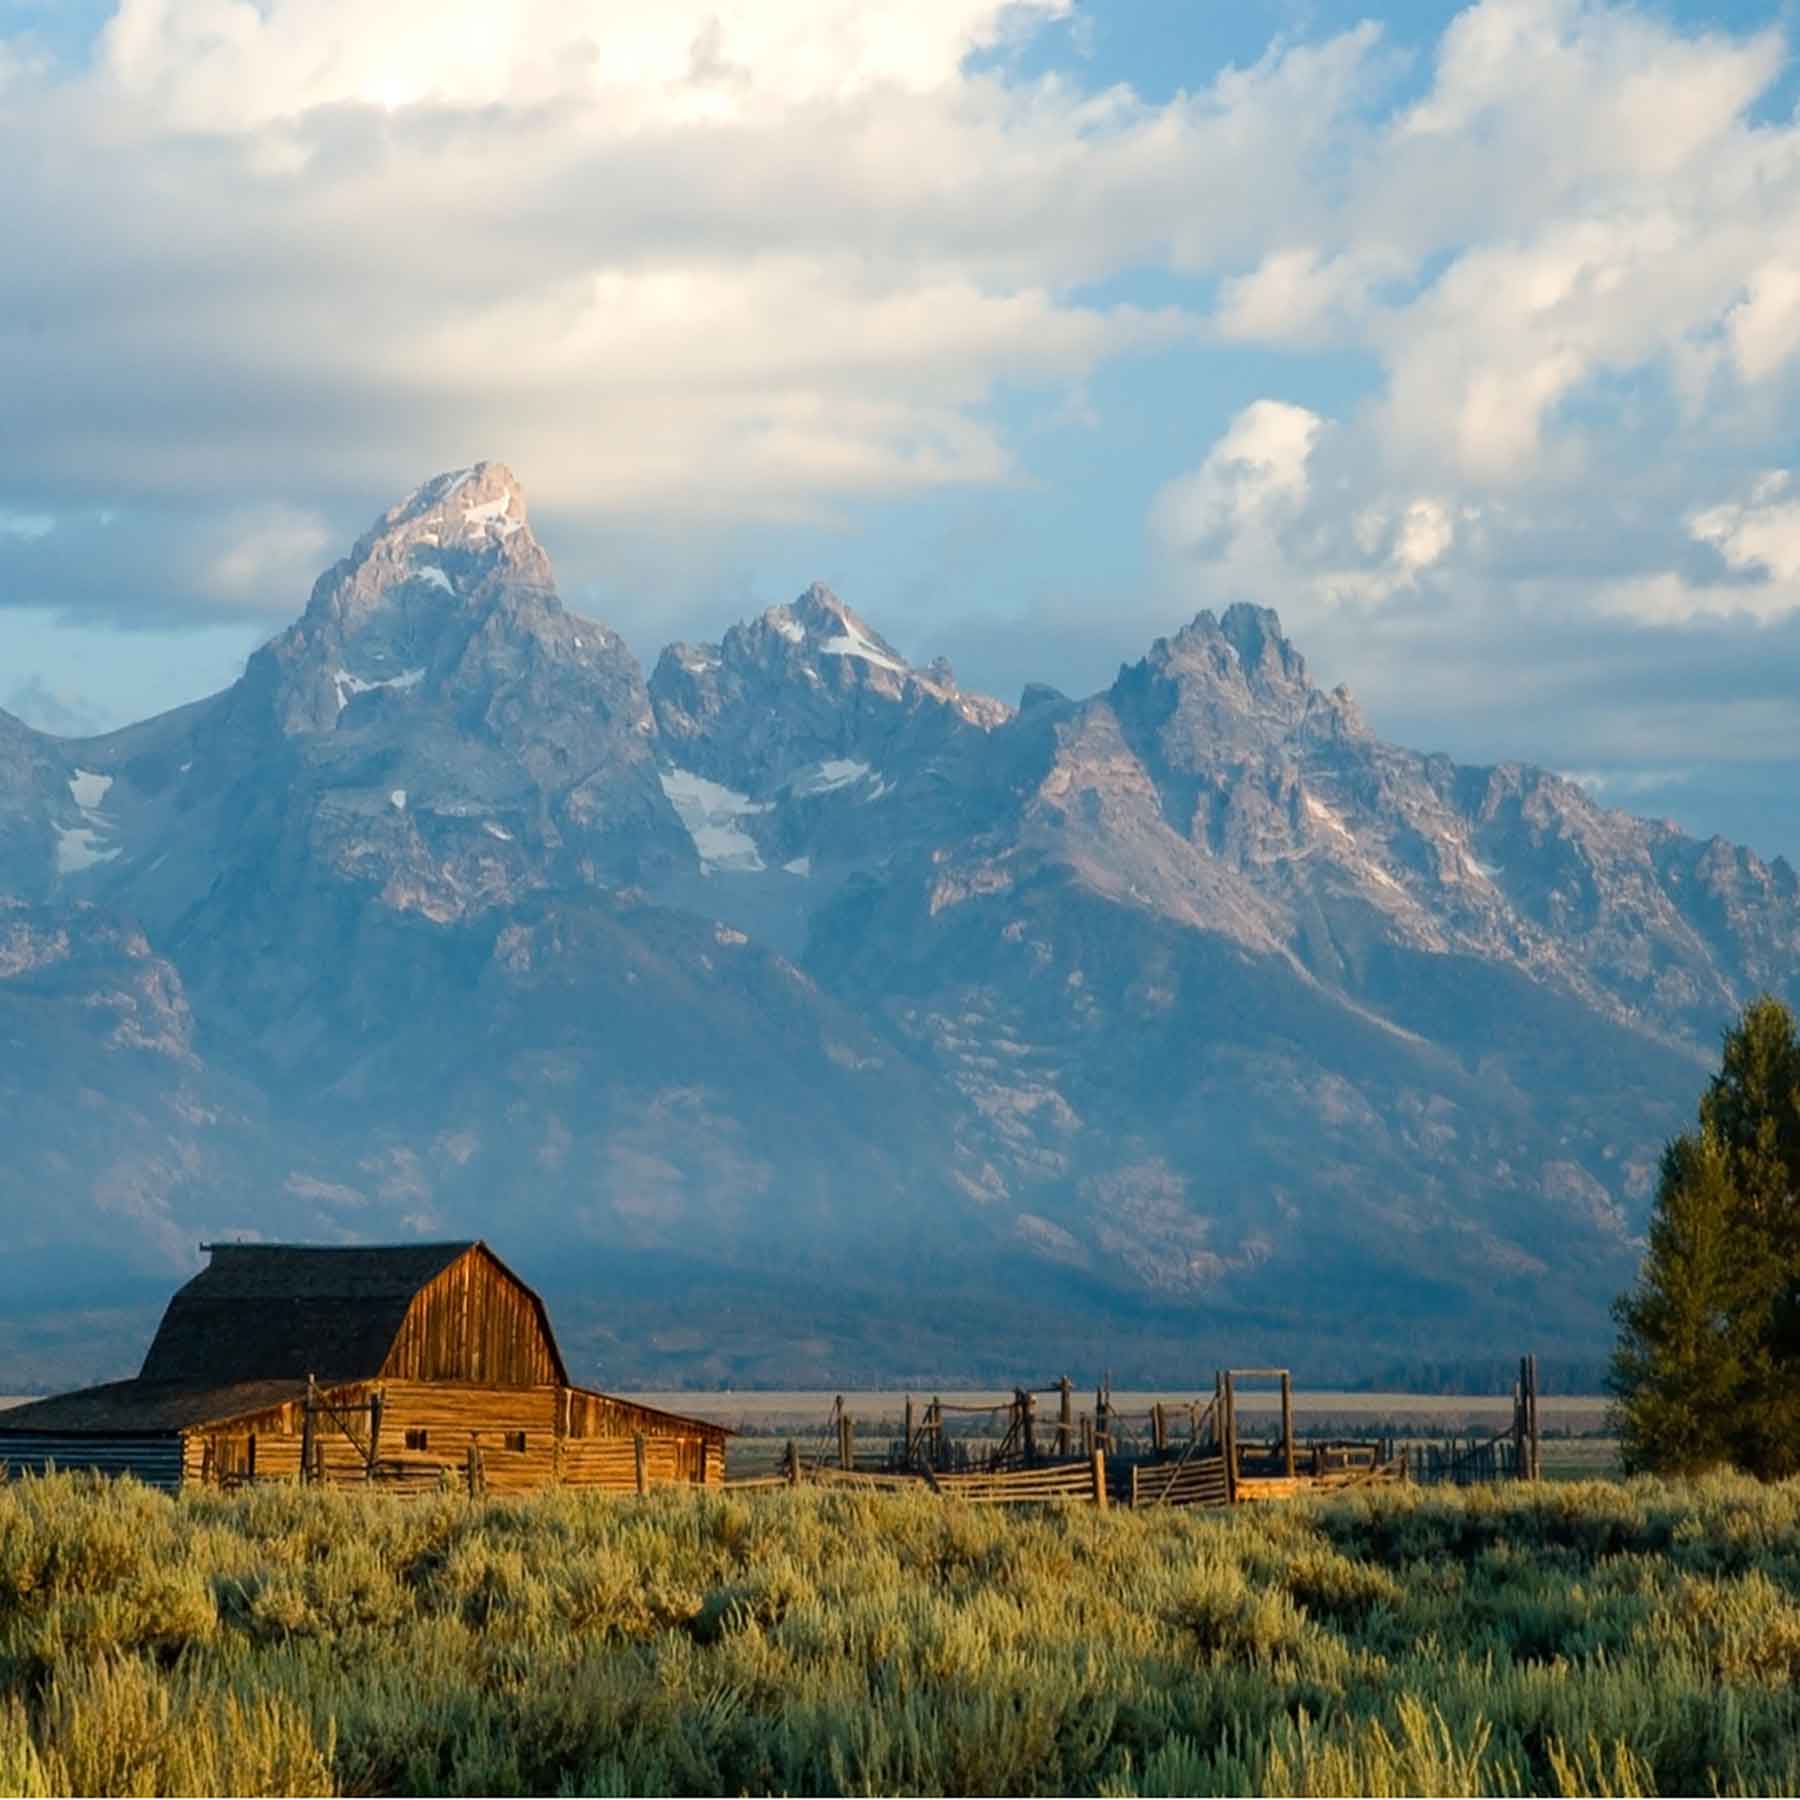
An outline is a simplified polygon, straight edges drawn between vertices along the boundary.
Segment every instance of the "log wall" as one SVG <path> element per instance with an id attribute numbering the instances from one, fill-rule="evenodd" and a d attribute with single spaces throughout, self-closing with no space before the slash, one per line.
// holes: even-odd
<path id="1" fill-rule="evenodd" d="M 477 1479 L 483 1492 L 524 1493 L 560 1484 L 626 1492 L 637 1488 L 637 1439 L 643 1436 L 647 1485 L 724 1481 L 723 1430 L 694 1426 L 691 1435 L 674 1432 L 672 1417 L 619 1402 L 596 1408 L 606 1397 L 552 1385 L 519 1387 L 387 1380 L 322 1390 L 314 1420 L 315 1466 L 329 1485 L 377 1485 L 410 1492 L 469 1481 L 471 1445 L 478 1451 Z M 300 1478 L 304 1433 L 304 1407 L 291 1406 L 186 1433 L 182 1445 L 183 1480 L 197 1486 Z M 372 1470 L 369 1458 L 369 1400 L 378 1392 L 383 1401 Z M 572 1412 L 605 1434 L 570 1438 L 562 1432 Z M 623 1429 L 640 1419 L 658 1423 L 661 1430 L 642 1432 Z"/>

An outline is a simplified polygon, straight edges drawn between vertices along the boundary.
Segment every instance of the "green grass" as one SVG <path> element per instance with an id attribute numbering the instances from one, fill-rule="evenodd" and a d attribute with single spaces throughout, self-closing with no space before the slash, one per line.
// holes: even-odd
<path id="1" fill-rule="evenodd" d="M 511 1504 L 274 1489 L 172 1500 L 137 1487 L 58 1477 L 0 1488 L 0 1793 L 1375 1793 L 1800 1793 L 1800 1485 L 1547 1483 L 1539 1489 L 1402 1491 L 1218 1515 L 974 1511 L 923 1498 L 803 1490 L 739 1496 L 671 1490 L 642 1501 L 563 1493 Z"/>

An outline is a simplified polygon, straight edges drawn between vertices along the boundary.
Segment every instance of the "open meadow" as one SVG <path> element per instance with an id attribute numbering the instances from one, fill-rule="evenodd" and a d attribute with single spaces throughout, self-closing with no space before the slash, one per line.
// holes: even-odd
<path id="1" fill-rule="evenodd" d="M 62 1475 L 0 1487 L 0 1793 L 1319 1793 L 1797 1793 L 1800 1779 L 1800 1484 L 1597 1482 L 1434 1491 L 1399 1487 L 1317 1503 L 1211 1512 L 971 1509 L 922 1497 L 819 1491 L 659 1491 L 641 1500 L 564 1491 L 506 1504 L 445 1495 L 411 1500 L 281 1486 L 171 1498 L 141 1487 Z"/>

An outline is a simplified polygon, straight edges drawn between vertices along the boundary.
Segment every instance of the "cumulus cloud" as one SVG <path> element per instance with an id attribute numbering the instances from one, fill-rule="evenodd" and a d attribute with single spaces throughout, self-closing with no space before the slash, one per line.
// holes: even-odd
<path id="1" fill-rule="evenodd" d="M 1165 102 L 1093 81 L 1079 56 L 1058 69 L 981 53 L 1080 24 L 1070 0 L 616 0 L 121 0 L 88 65 L 61 70 L 0 24 L 0 162 L 33 176 L 0 186 L 0 381 L 16 428 L 0 435 L 0 601 L 110 618 L 288 614 L 319 564 L 424 473 L 490 454 L 520 470 L 573 590 L 606 577 L 651 591 L 723 533 L 851 526 L 887 501 L 1027 491 L 1038 469 L 1009 397 L 1033 389 L 1058 429 L 1127 436 L 1104 376 L 1123 357 L 1163 355 L 1168 421 L 1194 433 L 1185 462 L 1145 468 L 1139 495 L 1164 581 L 1139 620 L 1072 593 L 1031 644 L 1115 658 L 1189 606 L 1243 593 L 1274 601 L 1319 659 L 1378 698 L 1428 681 L 1441 719 L 1593 721 L 1589 741 L 1538 746 L 1576 767 L 1651 766 L 1693 698 L 1657 688 L 1673 630 L 1687 684 L 1746 682 L 1733 753 L 1760 756 L 1797 724 L 1790 646 L 1800 599 L 1800 499 L 1784 484 L 1800 360 L 1800 124 L 1758 116 L 1789 52 L 1779 32 L 1699 29 L 1607 0 L 1478 0 L 1449 21 L 1416 68 L 1374 25 L 1276 42 L 1250 65 L 1198 72 Z"/>
<path id="2" fill-rule="evenodd" d="M 970 54 L 1065 12 L 1066 0 L 600 6 L 592 0 L 399 0 L 379 8 L 287 0 L 256 8 L 204 0 L 123 0 L 90 71 L 17 89 L 0 110 L 0 157 L 37 173 L 0 191 L 0 228 L 18 251 L 0 272 L 0 305 L 23 329 L 0 336 L 0 377 L 31 428 L 0 447 L 0 492 L 60 489 L 248 504 L 331 492 L 368 498 L 474 454 L 500 454 L 524 469 L 541 504 L 706 517 L 816 516 L 837 499 L 1016 479 L 1016 457 L 988 412 L 999 383 L 1076 391 L 1099 362 L 1194 332 L 1178 309 L 1078 302 L 1071 290 L 1160 239 L 1188 159 L 1185 143 L 1263 105 L 1256 86 L 1200 114 L 967 72 Z"/>

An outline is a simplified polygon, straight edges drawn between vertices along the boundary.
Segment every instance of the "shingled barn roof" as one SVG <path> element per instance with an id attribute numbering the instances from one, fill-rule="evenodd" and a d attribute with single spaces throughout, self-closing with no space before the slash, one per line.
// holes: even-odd
<path id="1" fill-rule="evenodd" d="M 143 1382 L 195 1382 L 214 1385 L 233 1380 L 305 1379 L 310 1373 L 325 1382 L 370 1378 L 380 1372 L 412 1302 L 421 1289 L 476 1245 L 464 1242 L 388 1247 L 323 1247 L 253 1244 L 213 1244 L 211 1266 L 180 1289 L 171 1301 L 141 1370 Z"/>
<path id="2" fill-rule="evenodd" d="M 132 1379 L 67 1393 L 0 1411 L 0 1462 L 4 1462 L 6 1434 L 54 1433 L 76 1435 L 159 1435 L 262 1412 L 305 1397 L 305 1380 L 269 1380 L 203 1385 L 185 1381 L 148 1382 Z"/>

